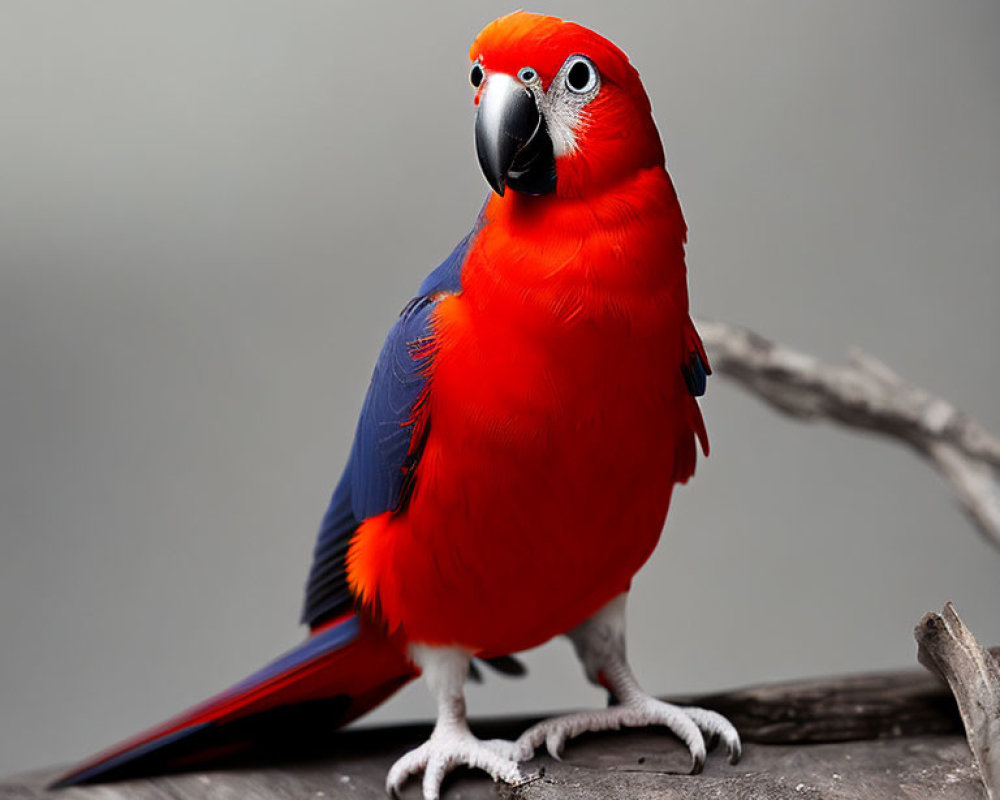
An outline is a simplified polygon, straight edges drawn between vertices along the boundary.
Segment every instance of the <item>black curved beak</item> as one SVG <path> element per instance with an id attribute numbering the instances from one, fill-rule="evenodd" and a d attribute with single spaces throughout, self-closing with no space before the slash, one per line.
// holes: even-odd
<path id="1" fill-rule="evenodd" d="M 556 183 L 555 163 L 550 139 L 533 94 L 511 76 L 501 73 L 495 73 L 487 77 L 480 97 L 475 126 L 476 149 L 480 165 L 487 182 L 498 195 L 503 196 L 507 187 L 529 194 L 540 195 L 552 191 Z"/>

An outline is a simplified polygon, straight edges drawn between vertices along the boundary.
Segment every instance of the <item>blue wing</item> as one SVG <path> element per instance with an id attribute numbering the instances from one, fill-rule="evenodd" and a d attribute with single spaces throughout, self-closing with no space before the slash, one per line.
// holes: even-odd
<path id="1" fill-rule="evenodd" d="M 408 303 L 391 329 L 380 353 L 361 412 L 348 462 L 321 523 L 306 591 L 302 622 L 313 627 L 352 608 L 355 601 L 346 582 L 346 555 L 351 538 L 362 521 L 387 511 L 398 510 L 406 504 L 422 442 L 414 442 L 413 411 L 427 383 L 431 314 L 442 296 L 461 291 L 461 271 L 470 245 L 480 225 L 476 226 L 457 246 L 447 259 L 423 281 L 415 298 Z M 427 424 L 421 426 L 422 435 L 426 434 Z"/>
<path id="2" fill-rule="evenodd" d="M 707 387 L 707 378 L 711 371 L 707 364 L 698 353 L 690 353 L 688 362 L 682 366 L 682 373 L 689 392 L 692 396 L 699 397 L 705 394 Z"/>
<path id="3" fill-rule="evenodd" d="M 704 396 L 707 386 L 707 379 L 712 373 L 707 354 L 700 336 L 692 320 L 687 318 L 684 334 L 685 340 L 685 349 L 684 362 L 681 368 L 682 374 L 690 394 L 695 397 Z"/>

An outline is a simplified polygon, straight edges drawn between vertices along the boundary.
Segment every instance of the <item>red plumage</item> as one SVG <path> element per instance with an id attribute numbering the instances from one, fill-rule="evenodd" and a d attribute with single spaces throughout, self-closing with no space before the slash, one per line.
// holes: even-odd
<path id="1" fill-rule="evenodd" d="M 670 180 L 661 166 L 650 166 L 599 195 L 575 201 L 509 194 L 491 199 L 464 268 L 461 293 L 441 302 L 434 321 L 436 345 L 425 412 L 433 419 L 407 510 L 365 521 L 351 546 L 348 574 L 357 593 L 376 604 L 388 625 L 415 642 L 464 645 L 476 653 L 495 655 L 533 647 L 579 623 L 623 590 L 654 548 L 666 515 L 673 483 L 688 480 L 695 466 L 695 433 L 703 430 L 700 413 L 681 376 L 689 329 L 683 248 L 684 224 Z"/>

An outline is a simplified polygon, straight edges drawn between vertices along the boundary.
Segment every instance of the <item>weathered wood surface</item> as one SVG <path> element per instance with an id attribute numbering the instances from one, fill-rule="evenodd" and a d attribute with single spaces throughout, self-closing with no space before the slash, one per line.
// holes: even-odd
<path id="1" fill-rule="evenodd" d="M 649 750 L 654 744 L 646 735 L 630 740 L 626 737 L 614 744 L 586 742 L 567 762 L 549 766 L 543 779 L 506 793 L 506 797 L 527 800 L 591 800 L 598 798 L 628 798 L 632 800 L 797 800 L 887 800 L 894 797 L 909 800 L 985 800 L 986 796 L 967 747 L 959 736 L 906 738 L 810 745 L 748 745 L 742 761 L 734 767 L 727 764 L 724 757 L 710 758 L 704 773 L 698 776 L 671 774 L 687 757 L 678 748 Z M 652 752 L 639 765 L 637 753 Z"/>
<path id="2" fill-rule="evenodd" d="M 447 781 L 443 800 L 495 800 L 498 796 L 528 800 L 555 798 L 659 798 L 663 800 L 741 800 L 799 798 L 814 800 L 882 800 L 887 797 L 914 800 L 986 800 L 986 794 L 961 729 L 958 712 L 946 686 L 925 671 L 909 671 L 790 683 L 698 698 L 699 703 L 730 713 L 746 741 L 743 761 L 731 767 L 720 752 L 710 757 L 703 775 L 681 775 L 689 760 L 684 747 L 662 730 L 651 729 L 584 736 L 569 745 L 563 763 L 541 755 L 524 769 L 536 779 L 516 788 L 499 787 L 477 772 L 461 772 Z M 215 771 L 202 771 L 49 793 L 45 787 L 59 772 L 48 770 L 0 780 L 0 800 L 244 800 L 330 798 L 384 799 L 383 780 L 392 761 L 429 735 L 430 726 L 408 725 L 334 732 L 322 746 L 324 756 L 288 760 L 268 759 Z M 474 731 L 483 736 L 513 738 L 534 720 L 506 719 L 473 723 Z M 414 782 L 404 796 L 418 799 L 420 787 Z"/>
<path id="3" fill-rule="evenodd" d="M 741 763 L 731 767 L 720 753 L 709 760 L 701 776 L 675 774 L 688 763 L 688 754 L 670 738 L 644 730 L 587 736 L 567 749 L 566 759 L 559 764 L 544 756 L 526 766 L 534 776 L 544 767 L 545 774 L 521 787 L 499 787 L 480 774 L 464 771 L 446 782 L 443 800 L 556 800 L 592 800 L 618 797 L 639 800 L 801 800 L 986 800 L 985 790 L 962 735 L 909 737 L 871 741 L 808 745 L 747 745 Z M 0 783 L 0 798 L 7 800 L 233 800 L 308 800 L 326 798 L 354 798 L 358 800 L 385 800 L 383 781 L 390 762 L 427 733 L 427 729 L 391 729 L 384 739 L 368 739 L 362 748 L 325 761 L 220 772 L 201 772 L 48 793 L 42 787 L 56 772 L 47 771 Z M 419 799 L 418 781 L 406 790 L 404 798 Z"/>
<path id="4" fill-rule="evenodd" d="M 714 709 L 727 716 L 737 728 L 745 741 L 775 744 L 818 743 L 960 732 L 960 727 L 954 700 L 941 680 L 921 669 L 874 673 L 823 679 L 811 679 L 749 688 L 705 697 L 691 698 L 688 702 Z"/>
<path id="5" fill-rule="evenodd" d="M 919 661 L 947 682 L 957 702 L 969 745 L 978 763 L 987 792 L 991 800 L 1000 800 L 1000 661 L 981 646 L 959 617 L 952 604 L 948 603 L 941 614 L 927 613 L 915 630 Z"/>

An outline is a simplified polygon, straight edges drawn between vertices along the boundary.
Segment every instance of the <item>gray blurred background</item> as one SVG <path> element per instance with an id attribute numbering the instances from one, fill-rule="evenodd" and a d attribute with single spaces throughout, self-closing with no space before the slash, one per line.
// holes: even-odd
<path id="1" fill-rule="evenodd" d="M 301 639 L 296 622 L 315 530 L 344 459 L 381 337 L 418 283 L 469 228 L 486 190 L 474 157 L 467 49 L 479 27 L 511 7 L 491 1 L 419 4 L 175 0 L 171 2 L 4 0 L 0 25 L 0 774 L 82 757 L 219 690 Z M 549 2 L 545 10 L 582 21 L 623 45 L 646 80 L 691 230 L 689 263 L 695 312 L 739 324 L 831 360 L 858 344 L 1000 431 L 997 373 L 1000 368 L 1000 3 L 920 0 Z M 788 423 L 717 377 L 704 403 L 714 451 L 691 486 L 678 492 L 662 546 L 636 580 L 631 607 L 631 653 L 647 688 L 660 693 L 720 689 L 752 682 L 914 664 L 913 624 L 950 598 L 982 641 L 1000 644 L 1000 555 L 971 529 L 932 470 L 899 447 L 832 429 Z M 471 713 L 539 711 L 599 703 L 562 641 L 528 654 L 531 677 L 470 689 Z M 433 706 L 417 684 L 377 711 L 376 720 L 430 717 Z"/>

